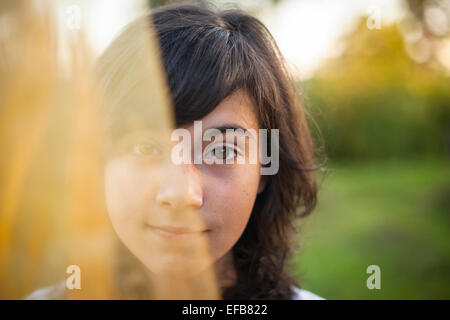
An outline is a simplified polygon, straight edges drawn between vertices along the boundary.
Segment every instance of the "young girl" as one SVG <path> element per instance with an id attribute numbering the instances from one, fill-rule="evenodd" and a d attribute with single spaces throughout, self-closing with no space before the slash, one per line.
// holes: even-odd
<path id="1" fill-rule="evenodd" d="M 211 128 L 253 130 L 260 140 L 259 129 L 267 129 L 269 133 L 268 142 L 275 129 L 279 129 L 277 145 L 279 153 L 278 166 L 273 174 L 261 175 L 261 163 L 206 164 L 198 163 L 181 165 L 183 184 L 178 178 L 149 165 L 161 153 L 156 146 L 137 139 L 126 156 L 110 156 L 105 165 L 105 192 L 108 211 L 114 229 L 123 245 L 122 251 L 138 260 L 122 268 L 122 273 L 138 264 L 150 273 L 162 276 L 183 264 L 182 256 L 178 261 L 174 253 L 158 250 L 151 244 L 160 240 L 163 246 L 169 242 L 188 243 L 196 234 L 206 237 L 221 296 L 226 299 L 320 299 L 320 297 L 301 289 L 285 268 L 295 241 L 294 219 L 307 216 L 314 209 L 316 198 L 314 148 L 297 89 L 287 71 L 281 54 L 268 30 L 255 18 L 238 10 L 214 11 L 202 5 L 170 5 L 153 10 L 148 16 L 156 33 L 172 99 L 176 126 L 195 136 L 194 121 L 201 121 L 203 131 Z M 108 49 L 100 61 L 106 91 L 116 90 L 108 87 L 124 67 Z M 246 148 L 223 140 L 220 145 L 216 144 L 209 154 L 215 158 L 236 160 Z M 195 229 L 181 218 L 177 220 L 176 211 L 190 209 L 204 222 Z M 34 293 L 30 298 L 48 298 L 56 293 L 50 289 L 43 289 Z M 146 289 L 135 289 L 137 298 Z M 121 103 L 121 110 L 125 115 L 128 107 Z M 115 42 L 120 42 L 126 35 L 126 30 Z M 142 285 L 135 281 L 135 287 Z"/>

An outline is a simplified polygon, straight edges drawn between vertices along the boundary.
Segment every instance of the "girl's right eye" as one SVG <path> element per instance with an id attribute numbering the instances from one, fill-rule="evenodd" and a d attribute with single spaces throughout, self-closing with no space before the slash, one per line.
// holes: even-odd
<path id="1" fill-rule="evenodd" d="M 154 144 L 150 142 L 141 142 L 133 145 L 132 150 L 133 153 L 138 156 L 145 157 L 159 157 L 161 154 L 161 150 Z"/>

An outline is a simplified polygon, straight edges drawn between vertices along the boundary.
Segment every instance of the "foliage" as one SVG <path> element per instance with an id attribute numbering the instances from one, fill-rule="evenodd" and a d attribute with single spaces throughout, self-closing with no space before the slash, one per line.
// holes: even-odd
<path id="1" fill-rule="evenodd" d="M 416 63 L 410 59 L 404 49 L 403 40 L 397 26 L 384 27 L 380 30 L 368 30 L 364 18 L 355 31 L 344 39 L 346 50 L 339 56 L 326 62 L 319 71 L 317 76 L 303 84 L 307 104 L 322 134 L 328 156 L 334 160 L 361 160 L 412 157 L 429 154 L 443 156 L 448 155 L 450 143 L 450 79 L 443 70 Z"/>

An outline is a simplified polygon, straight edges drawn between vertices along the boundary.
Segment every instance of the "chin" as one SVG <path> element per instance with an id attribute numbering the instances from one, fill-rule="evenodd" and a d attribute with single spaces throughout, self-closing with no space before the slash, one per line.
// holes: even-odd
<path id="1" fill-rule="evenodd" d="M 148 258 L 142 261 L 154 277 L 163 277 L 167 276 L 177 278 L 191 278 L 201 274 L 209 270 L 213 265 L 212 259 L 205 256 L 202 257 L 198 256 L 187 256 L 178 254 L 165 253 L 156 257 Z"/>

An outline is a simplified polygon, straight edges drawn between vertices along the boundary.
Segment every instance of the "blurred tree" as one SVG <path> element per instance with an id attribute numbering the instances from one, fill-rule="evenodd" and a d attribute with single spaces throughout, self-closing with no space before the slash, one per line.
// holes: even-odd
<path id="1" fill-rule="evenodd" d="M 149 0 L 150 6 L 152 8 L 154 8 L 169 4 L 173 3 L 177 3 L 186 2 L 188 1 L 178 0 Z M 198 0 L 195 2 L 206 2 L 203 0 Z"/>
<path id="2" fill-rule="evenodd" d="M 430 37 L 443 37 L 448 35 L 450 31 L 450 1 L 446 0 L 407 0 L 408 7 L 413 16 L 423 27 L 425 32 L 425 36 Z"/>
<path id="3" fill-rule="evenodd" d="M 190 3 L 194 2 L 213 3 L 217 2 L 218 1 L 210 0 L 196 0 L 192 1 L 184 0 L 148 0 L 151 7 L 152 8 L 154 8 L 168 4 L 175 3 L 181 3 L 186 2 Z M 274 4 L 277 4 L 283 1 L 281 0 L 270 0 L 268 1 Z M 236 3 L 238 2 L 236 1 L 235 1 Z"/>
<path id="4" fill-rule="evenodd" d="M 401 33 L 396 25 L 384 27 L 380 30 L 369 30 L 366 26 L 366 19 L 362 18 L 357 29 L 342 40 L 346 48 L 341 55 L 327 61 L 319 70 L 316 77 L 305 83 L 310 106 L 326 141 L 328 155 L 335 160 L 372 160 L 396 157 L 408 157 L 424 155 L 443 155 L 448 153 L 450 121 L 450 83 L 449 78 L 442 69 L 432 68 L 427 64 L 419 64 L 410 59 L 404 48 L 404 41 Z"/>
<path id="5" fill-rule="evenodd" d="M 406 0 L 408 11 L 400 26 L 400 29 L 404 35 L 406 51 L 412 59 L 420 63 L 425 63 L 450 70 L 450 0 Z"/>

